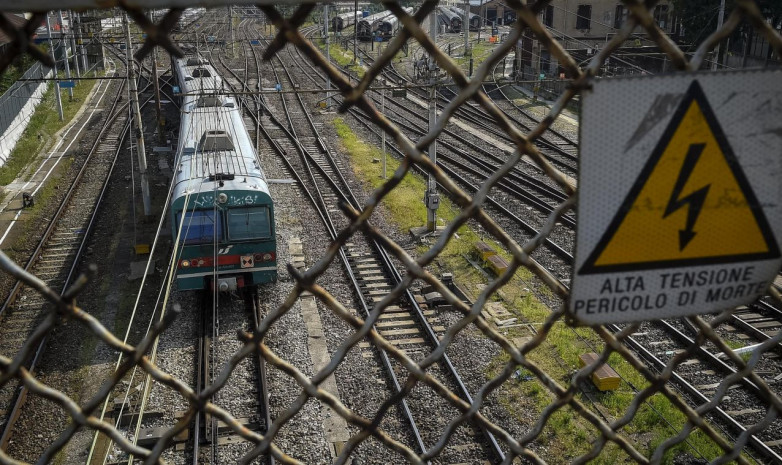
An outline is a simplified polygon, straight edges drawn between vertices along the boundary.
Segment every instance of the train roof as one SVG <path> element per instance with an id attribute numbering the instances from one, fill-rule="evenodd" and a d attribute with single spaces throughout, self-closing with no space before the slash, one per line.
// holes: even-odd
<path id="1" fill-rule="evenodd" d="M 212 65 L 208 61 L 201 58 L 191 57 L 181 59 L 177 59 L 176 64 L 180 78 L 181 91 L 185 93 L 189 93 L 217 91 L 222 89 L 222 78 Z"/>
<path id="2" fill-rule="evenodd" d="M 263 171 L 258 163 L 254 149 L 245 129 L 238 109 L 233 107 L 208 107 L 204 108 L 194 108 L 183 114 L 183 124 L 180 130 L 179 152 L 177 158 L 173 198 L 177 199 L 189 193 L 213 192 L 218 185 L 222 183 L 221 191 L 243 191 L 263 193 L 268 196 L 269 192 Z"/>
<path id="3" fill-rule="evenodd" d="M 348 19 L 352 17 L 363 16 L 361 12 L 357 12 L 350 12 L 339 14 L 334 17 L 338 18 L 348 18 Z"/>
<path id="4" fill-rule="evenodd" d="M 445 16 L 450 20 L 452 20 L 456 19 L 461 20 L 462 18 L 458 16 L 455 12 L 450 9 L 446 7 L 438 7 L 438 11 Z"/>
<path id="5" fill-rule="evenodd" d="M 388 11 L 384 11 L 362 19 L 368 21 L 374 26 L 381 23 L 386 23 L 394 25 L 398 22 L 398 18 L 392 12 Z M 409 14 L 412 14 L 413 10 L 411 7 L 404 7 L 403 10 Z M 374 17 L 378 17 L 373 20 Z"/>
<path id="6" fill-rule="evenodd" d="M 371 24 L 375 22 L 383 19 L 392 14 L 390 11 L 385 10 L 385 11 L 380 12 L 360 19 L 361 21 L 365 21 Z"/>
<path id="7" fill-rule="evenodd" d="M 391 14 L 383 18 L 377 20 L 372 23 L 374 27 L 375 26 L 381 24 L 388 24 L 392 26 L 396 25 L 398 21 L 398 19 L 395 15 Z"/>

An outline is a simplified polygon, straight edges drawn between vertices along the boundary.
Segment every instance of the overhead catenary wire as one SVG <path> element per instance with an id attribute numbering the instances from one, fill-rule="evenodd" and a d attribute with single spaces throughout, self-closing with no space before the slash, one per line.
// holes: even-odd
<path id="1" fill-rule="evenodd" d="M 123 339 L 123 343 L 127 343 L 139 308 L 142 292 L 146 283 L 148 274 L 153 262 L 153 258 L 160 239 L 163 226 L 165 222 L 168 209 L 166 206 L 161 214 L 141 281 L 125 332 Z M 177 250 L 178 246 L 175 242 L 171 260 L 164 275 L 164 282 L 167 285 L 162 286 L 159 292 L 155 307 L 159 304 L 161 296 L 165 291 L 166 296 L 165 301 L 166 303 L 171 280 L 170 275 L 177 261 L 173 259 L 177 256 Z M 93 456 L 98 437 L 98 432 L 94 436 L 87 462 L 89 462 Z M 103 405 L 100 417 L 101 422 L 105 417 L 110 398 L 108 396 Z M 175 184 L 171 182 L 166 199 L 166 205 L 169 205 L 173 192 Z M 123 358 L 123 354 L 119 354 L 114 370 L 119 368 Z M 147 332 L 148 334 L 154 320 L 154 313 L 148 325 Z M 165 306 L 161 310 L 160 318 L 162 319 L 165 313 Z M 107 459 L 109 450 L 103 460 L 103 464 Z M 129 391 L 126 392 L 125 400 L 129 397 Z M 175 157 L 177 161 L 180 155 L 179 151 Z M 137 370 L 139 366 L 135 366 L 133 373 Z M 180 231 L 177 237 L 181 236 L 181 224 Z"/>
<path id="2" fill-rule="evenodd" d="M 185 203 L 180 219 L 174 251 L 171 262 L 166 275 L 167 280 L 160 318 L 163 318 L 170 294 L 175 269 L 180 260 L 183 249 L 180 245 L 184 243 L 182 239 L 182 233 L 185 217 L 189 216 L 187 231 L 189 231 L 193 219 L 193 215 L 186 215 L 191 193 L 200 191 L 205 179 L 205 172 L 202 173 L 199 189 L 192 189 L 189 184 L 198 174 L 198 170 L 191 170 L 189 174 L 188 185 L 186 189 Z M 212 236 L 213 234 L 213 262 L 212 267 L 213 283 L 217 284 L 217 276 L 219 268 L 218 253 L 220 236 L 222 232 L 222 221 L 218 212 L 217 201 L 220 184 L 216 182 L 214 190 Z M 144 411 L 151 389 L 151 375 L 147 374 L 144 383 L 144 391 L 142 395 L 142 404 L 137 419 L 134 442 L 138 439 Z M 211 154 L 211 160 L 215 169 L 219 166 L 216 162 L 218 152 L 209 152 L 202 149 L 192 154 L 191 166 L 197 166 L 197 159 L 200 152 L 203 165 L 208 169 Z M 215 288 L 212 294 L 212 311 L 215 324 L 213 329 L 215 338 L 219 336 L 217 313 L 219 306 L 219 294 Z M 185 138 L 199 128 L 193 123 L 197 118 L 198 108 L 194 105 L 190 110 L 191 114 L 190 125 Z M 218 119 L 206 119 L 206 129 L 210 130 L 222 127 Z M 159 339 L 155 339 L 152 355 L 153 363 L 156 356 Z M 228 114 L 223 107 L 218 107 L 218 113 Z M 179 162 L 184 153 L 180 151 L 177 158 Z M 217 354 L 213 349 L 211 357 L 216 358 Z M 197 209 L 198 205 L 193 204 L 193 212 Z M 151 330 L 152 318 L 147 331 Z M 192 135 L 197 141 L 198 133 Z M 170 195 L 166 204 L 170 205 Z M 188 232 L 183 237 L 188 238 Z"/>

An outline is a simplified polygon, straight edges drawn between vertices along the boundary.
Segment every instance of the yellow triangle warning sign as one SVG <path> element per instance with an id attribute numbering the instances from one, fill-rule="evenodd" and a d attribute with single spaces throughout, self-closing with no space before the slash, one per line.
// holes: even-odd
<path id="1" fill-rule="evenodd" d="M 737 262 L 776 258 L 780 255 L 773 233 L 753 192 L 698 82 L 693 81 L 656 147 L 611 223 L 579 272 L 586 274 Z"/>

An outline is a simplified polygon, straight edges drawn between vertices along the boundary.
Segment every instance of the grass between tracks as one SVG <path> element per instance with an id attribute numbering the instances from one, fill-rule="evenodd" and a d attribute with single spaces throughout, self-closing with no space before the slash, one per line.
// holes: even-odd
<path id="1" fill-rule="evenodd" d="M 400 232 L 407 233 L 410 228 L 423 226 L 426 222 L 427 211 L 422 201 L 426 185 L 425 180 L 417 174 L 408 173 L 397 187 L 386 196 L 381 203 L 389 212 L 394 223 L 398 227 Z M 479 285 L 486 282 L 483 272 L 476 270 L 464 257 L 471 253 L 474 242 L 484 240 L 498 250 L 502 249 L 498 242 L 477 232 L 470 225 L 460 227 L 456 235 L 451 239 L 443 252 L 438 257 L 438 264 L 460 277 L 462 282 L 471 285 Z M 382 151 L 360 139 L 341 118 L 334 118 L 334 125 L 337 133 L 351 159 L 351 164 L 357 177 L 365 181 L 373 189 L 380 187 L 383 183 L 382 174 Z M 523 285 L 520 293 L 509 289 L 502 294 L 525 309 L 539 305 L 544 309 L 540 303 L 531 299 L 528 290 L 528 285 Z M 441 204 L 437 214 L 440 227 L 451 222 L 459 213 L 458 207 L 446 198 L 441 198 Z M 399 166 L 399 161 L 389 154 L 387 158 L 387 173 L 390 178 Z M 520 279 L 529 279 L 532 275 L 527 269 L 520 269 L 515 276 Z M 499 251 L 509 260 L 510 254 Z"/>
<path id="2" fill-rule="evenodd" d="M 365 72 L 364 67 L 360 64 L 361 60 L 354 64 L 354 56 L 353 52 L 342 47 L 337 39 L 331 39 L 329 46 L 329 53 L 333 61 L 341 67 L 347 70 L 356 72 L 359 78 L 362 78 Z M 325 40 L 313 40 L 325 54 L 326 48 Z"/>
<path id="3" fill-rule="evenodd" d="M 554 381 L 566 388 L 578 366 L 578 355 L 588 352 L 600 353 L 604 347 L 602 339 L 590 328 L 572 328 L 559 321 L 550 330 L 544 343 L 526 355 Z M 600 437 L 599 431 L 567 404 L 551 416 L 532 447 L 550 463 L 564 463 L 589 452 L 595 439 Z M 663 394 L 655 394 L 644 402 L 627 425 L 621 431 L 642 454 L 650 457 L 657 446 L 666 439 L 679 433 L 686 421 L 685 417 Z M 532 333 L 529 328 L 539 328 L 551 312 L 534 294 L 546 296 L 545 287 L 539 284 L 534 287 L 532 273 L 523 267 L 492 300 L 499 301 L 523 324 L 501 330 L 504 336 L 520 347 Z M 617 391 L 600 392 L 590 386 L 577 391 L 576 398 L 595 414 L 607 416 L 609 423 L 622 417 L 639 391 L 649 386 L 644 377 L 615 352 L 608 362 L 620 375 L 623 381 Z M 518 376 L 506 381 L 493 395 L 520 424 L 538 421 L 542 412 L 557 399 L 539 380 L 527 378 L 527 370 L 519 369 Z M 436 261 L 440 268 L 453 273 L 455 280 L 469 290 L 479 292 L 489 279 L 485 273 L 476 269 L 467 259 L 476 240 L 484 240 L 509 259 L 497 242 L 471 225 L 460 228 Z M 408 173 L 397 187 L 385 196 L 381 204 L 387 209 L 394 224 L 403 233 L 425 223 L 427 213 L 422 201 L 426 183 L 420 176 Z M 335 118 L 333 124 L 357 177 L 373 190 L 382 185 L 382 152 L 373 145 L 361 140 L 341 118 Z M 718 446 L 699 430 L 690 434 L 687 441 L 668 450 L 663 461 L 669 464 L 678 453 L 683 452 L 710 460 L 723 454 Z M 609 443 L 592 463 L 611 464 L 632 459 L 614 443 Z M 498 375 L 509 360 L 509 355 L 500 355 L 486 362 L 484 372 L 488 380 Z M 449 223 L 458 213 L 458 208 L 447 199 L 443 199 L 438 214 L 439 224 Z M 389 178 L 399 166 L 399 161 L 391 156 L 387 156 Z"/>
<path id="4" fill-rule="evenodd" d="M 465 72 L 469 72 L 469 62 L 471 57 L 473 61 L 474 72 L 491 53 L 497 45 L 488 42 L 488 36 L 482 36 L 481 40 L 470 40 L 471 50 L 467 55 L 463 55 L 458 57 L 452 58 L 461 68 Z"/>
<path id="5" fill-rule="evenodd" d="M 72 120 L 97 82 L 98 81 L 81 81 L 74 89 L 72 102 L 66 89 L 62 89 L 61 96 L 64 118 L 60 122 L 57 108 L 55 92 L 53 86 L 49 85 L 34 113 L 28 125 L 5 164 L 0 169 L 0 186 L 4 186 L 14 181 L 27 166 L 45 149 L 52 147 L 56 140 L 54 136 L 61 129 Z"/>

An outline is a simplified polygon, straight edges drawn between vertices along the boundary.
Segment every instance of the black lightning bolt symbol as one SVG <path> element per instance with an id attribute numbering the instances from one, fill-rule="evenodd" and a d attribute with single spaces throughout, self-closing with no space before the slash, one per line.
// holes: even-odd
<path id="1" fill-rule="evenodd" d="M 664 213 L 663 218 L 667 217 L 672 213 L 685 206 L 689 206 L 685 229 L 679 230 L 679 236 L 680 252 L 684 249 L 695 236 L 697 233 L 692 230 L 703 206 L 711 184 L 705 186 L 680 199 L 681 193 L 704 149 L 706 144 L 691 144 Z"/>

